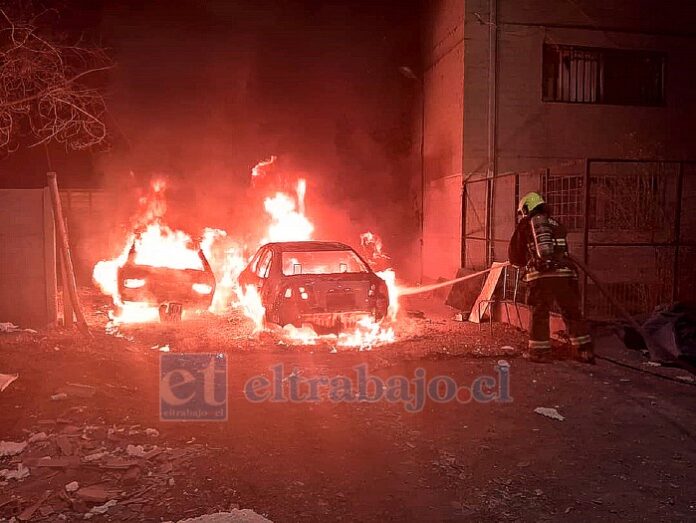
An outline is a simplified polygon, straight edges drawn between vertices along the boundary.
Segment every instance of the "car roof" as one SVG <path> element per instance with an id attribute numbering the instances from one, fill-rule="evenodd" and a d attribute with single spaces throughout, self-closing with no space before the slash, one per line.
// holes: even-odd
<path id="1" fill-rule="evenodd" d="M 319 241 L 295 241 L 291 242 L 273 242 L 266 245 L 266 246 L 282 252 L 322 251 L 349 250 L 354 251 L 351 247 L 345 244 L 339 242 Z"/>

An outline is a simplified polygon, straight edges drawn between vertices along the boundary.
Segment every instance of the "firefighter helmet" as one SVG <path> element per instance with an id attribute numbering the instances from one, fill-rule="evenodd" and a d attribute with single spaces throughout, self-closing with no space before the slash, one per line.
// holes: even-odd
<path id="1" fill-rule="evenodd" d="M 536 208 L 546 203 L 543 198 L 540 194 L 534 192 L 530 192 L 523 197 L 520 201 L 518 205 L 518 212 L 524 216 L 528 215 Z"/>

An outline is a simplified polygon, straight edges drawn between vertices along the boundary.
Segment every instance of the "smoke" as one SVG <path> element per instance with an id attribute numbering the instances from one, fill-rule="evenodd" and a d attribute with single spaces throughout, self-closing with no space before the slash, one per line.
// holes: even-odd
<path id="1" fill-rule="evenodd" d="M 399 74 L 398 66 L 418 64 L 418 12 L 407 2 L 246 1 L 125 2 L 113 0 L 102 2 L 99 29 L 118 66 L 111 75 L 108 100 L 114 138 L 112 150 L 98 158 L 106 189 L 115 193 L 113 220 L 121 223 L 153 176 L 164 176 L 168 182 L 168 224 L 195 233 L 206 227 L 224 228 L 232 235 L 252 235 L 263 228 L 266 217 L 258 194 L 250 186 L 250 171 L 258 162 L 275 154 L 282 179 L 307 178 L 307 213 L 316 225 L 316 238 L 344 240 L 357 245 L 359 233 L 370 228 L 382 235 L 389 253 L 410 247 L 411 236 L 416 234 L 414 170 L 418 165 L 411 139 L 418 91 L 414 84 Z"/>

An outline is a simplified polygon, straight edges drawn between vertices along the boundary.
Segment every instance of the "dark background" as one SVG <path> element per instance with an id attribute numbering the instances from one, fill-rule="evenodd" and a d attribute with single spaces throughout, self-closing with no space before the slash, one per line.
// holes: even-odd
<path id="1" fill-rule="evenodd" d="M 249 230 L 246 221 L 262 211 L 256 200 L 251 205 L 248 190 L 250 170 L 257 162 L 277 154 L 279 167 L 290 178 L 302 175 L 308 179 L 308 213 L 318 227 L 317 237 L 340 235 L 352 227 L 375 229 L 387 238 L 417 227 L 414 174 L 419 165 L 412 138 L 417 119 L 418 83 L 399 74 L 399 66 L 419 67 L 418 2 L 290 1 L 112 1 L 55 3 L 58 13 L 52 19 L 53 27 L 106 46 L 116 65 L 105 82 L 111 134 L 109 151 L 83 153 L 67 152 L 59 145 L 51 146 L 51 159 L 63 186 L 114 188 L 123 199 L 116 207 L 124 211 L 135 198 L 132 188 L 145 185 L 156 174 L 170 179 L 169 217 L 174 225 L 194 229 L 204 226 Z M 3 186 L 41 184 L 46 167 L 45 151 L 31 149 L 17 152 L 2 161 L 0 175 Z"/>

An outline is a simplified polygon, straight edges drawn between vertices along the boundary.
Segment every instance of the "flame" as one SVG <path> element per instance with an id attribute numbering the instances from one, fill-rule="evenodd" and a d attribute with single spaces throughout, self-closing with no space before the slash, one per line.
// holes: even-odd
<path id="1" fill-rule="evenodd" d="M 388 316 L 391 321 L 396 321 L 397 314 L 399 309 L 399 288 L 396 282 L 396 272 L 392 269 L 386 269 L 386 270 L 375 273 L 386 282 L 389 299 Z"/>
<path id="2" fill-rule="evenodd" d="M 237 289 L 237 294 L 238 300 L 236 306 L 241 308 L 245 315 L 254 322 L 254 333 L 263 331 L 265 327 L 265 323 L 264 319 L 265 315 L 265 308 L 262 303 L 261 297 L 256 287 L 252 285 L 247 285 L 244 289 L 240 288 Z"/>
<path id="3" fill-rule="evenodd" d="M 297 201 L 286 193 L 278 192 L 273 197 L 265 198 L 264 207 L 272 221 L 265 238 L 261 243 L 291 241 L 299 241 L 310 240 L 314 231 L 314 226 L 304 214 L 304 196 L 306 188 L 306 180 L 299 180 L 297 188 Z"/>
<path id="4" fill-rule="evenodd" d="M 204 266 L 197 249 L 193 247 L 193 241 L 189 235 L 179 230 L 173 230 L 157 221 L 148 225 L 143 233 L 137 236 L 135 240 L 135 253 L 134 264 L 155 267 L 166 267 L 174 269 L 190 269 L 203 270 Z"/>
<path id="5" fill-rule="evenodd" d="M 237 279 L 249 262 L 248 253 L 256 252 L 260 246 L 269 242 L 312 240 L 315 227 L 306 214 L 307 180 L 298 178 L 293 193 L 278 191 L 264 199 L 263 206 L 270 222 L 260 241 L 245 244 L 221 229 L 205 228 L 198 243 L 186 232 L 170 228 L 164 220 L 166 209 L 166 181 L 162 177 L 152 180 L 149 193 L 140 198 L 140 211 L 133 221 L 133 233 L 128 236 L 120 254 L 113 259 L 99 261 L 94 268 L 92 277 L 104 294 L 111 296 L 114 304 L 109 328 L 125 323 L 149 322 L 159 320 L 159 309 L 144 303 L 123 302 L 119 296 L 117 276 L 119 270 L 128 260 L 132 245 L 134 264 L 177 269 L 204 269 L 199 250 L 203 252 L 215 276 L 216 284 L 210 311 L 214 313 L 222 313 L 232 307 L 241 310 L 253 323 L 255 334 L 265 330 L 265 309 L 258 289 L 252 285 L 241 288 Z M 310 326 L 296 327 L 287 324 L 282 330 L 284 340 L 288 343 L 310 345 L 325 342 L 344 347 L 356 347 L 366 351 L 377 345 L 395 342 L 396 336 L 393 326 L 398 312 L 398 289 L 395 272 L 390 268 L 376 272 L 387 284 L 390 303 L 387 316 L 379 322 L 369 316 L 359 319 L 354 326 L 337 334 L 319 335 Z M 390 257 L 384 253 L 381 237 L 369 231 L 361 235 L 360 240 L 368 262 L 375 270 Z M 275 155 L 252 168 L 251 178 L 263 178 L 276 160 Z M 213 288 L 204 284 L 196 284 L 195 291 L 202 294 L 210 293 Z M 142 283 L 134 280 L 127 285 L 137 286 Z"/>

